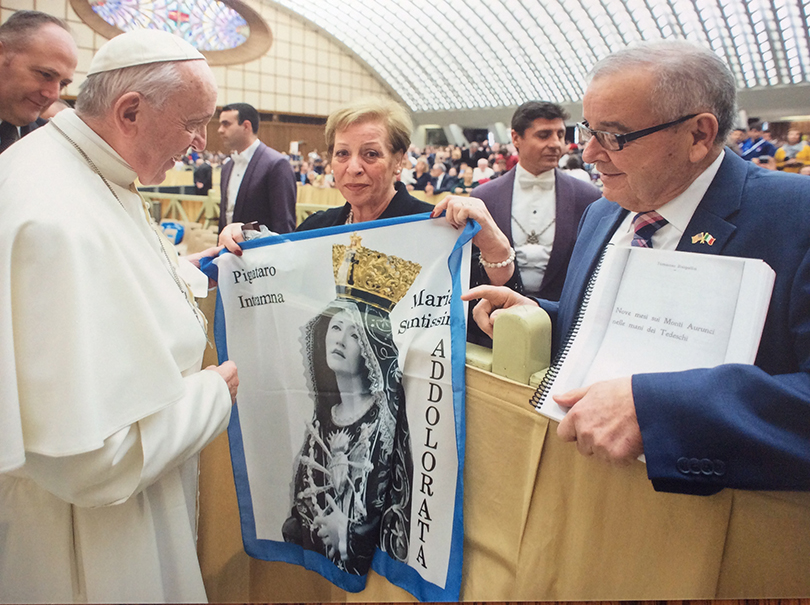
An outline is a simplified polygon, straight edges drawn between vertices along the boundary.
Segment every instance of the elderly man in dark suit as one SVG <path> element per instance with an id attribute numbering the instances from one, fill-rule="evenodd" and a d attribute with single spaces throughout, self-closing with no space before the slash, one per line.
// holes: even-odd
<path id="1" fill-rule="evenodd" d="M 439 161 L 433 164 L 430 174 L 431 178 L 430 184 L 431 184 L 435 193 L 439 193 L 449 191 L 451 191 L 457 182 L 457 177 L 450 177 L 447 173 L 445 165 Z"/>
<path id="2" fill-rule="evenodd" d="M 70 83 L 77 64 L 77 52 L 76 45 L 64 22 L 53 16 L 35 11 L 17 11 L 0 28 L 0 154 L 21 137 L 45 122 L 39 120 L 40 114 L 59 98 L 62 89 Z"/>
<path id="3" fill-rule="evenodd" d="M 480 185 L 471 192 L 471 196 L 482 199 L 496 223 L 515 249 L 517 264 L 525 293 L 552 300 L 559 299 L 576 236 L 576 228 L 587 205 L 600 197 L 601 193 L 596 187 L 567 175 L 556 168 L 565 146 L 565 120 L 569 116 L 560 106 L 552 103 L 532 101 L 519 106 L 512 118 L 512 140 L 519 153 L 519 163 L 502 177 Z"/>
<path id="4" fill-rule="evenodd" d="M 588 207 L 583 218 L 560 302 L 532 301 L 509 290 L 484 286 L 462 298 L 485 297 L 474 312 L 477 321 L 490 333 L 492 310 L 522 304 L 538 304 L 548 311 L 554 324 L 553 349 L 560 350 L 576 318 L 596 262 L 607 245 L 629 245 L 634 237 L 634 221 L 657 225 L 650 237 L 652 248 L 762 259 L 776 272 L 775 282 L 755 365 L 729 364 L 687 371 L 639 374 L 595 383 L 554 398 L 557 403 L 571 409 L 556 431 L 564 440 L 574 442 L 581 454 L 626 464 L 644 452 L 648 476 L 656 490 L 709 495 L 723 488 L 810 490 L 810 206 L 810 181 L 800 176 L 765 170 L 723 148 L 736 117 L 736 81 L 726 65 L 713 51 L 680 40 L 645 44 L 609 55 L 595 66 L 583 100 L 584 122 L 579 125 L 584 161 L 595 164 L 604 184 L 604 197 Z"/>
<path id="5" fill-rule="evenodd" d="M 227 149 L 234 151 L 230 161 L 223 165 L 221 173 L 221 193 L 219 231 L 232 222 L 250 223 L 256 221 L 277 233 L 287 233 L 293 231 L 296 225 L 295 205 L 297 193 L 294 174 L 288 160 L 278 152 L 268 147 L 258 139 L 259 115 L 255 108 L 245 103 L 235 103 L 224 106 L 220 114 L 218 132 Z"/>
<path id="6" fill-rule="evenodd" d="M 466 163 L 471 168 L 475 167 L 479 159 L 487 159 L 488 155 L 483 149 L 480 149 L 479 143 L 474 141 L 470 143 L 468 148 L 462 150 L 461 157 L 461 162 Z"/>

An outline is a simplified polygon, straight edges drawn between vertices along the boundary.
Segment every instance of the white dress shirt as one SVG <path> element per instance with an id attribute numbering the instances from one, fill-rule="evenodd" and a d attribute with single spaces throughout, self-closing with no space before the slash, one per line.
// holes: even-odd
<path id="1" fill-rule="evenodd" d="M 531 295 L 539 292 L 551 252 L 555 233 L 556 206 L 555 171 L 550 170 L 534 176 L 518 163 L 516 170 L 512 201 L 512 235 L 517 262 L 526 293 Z M 536 233 L 538 244 L 528 244 L 528 238 L 531 233 Z"/>
<path id="2" fill-rule="evenodd" d="M 231 158 L 234 164 L 229 180 L 227 192 L 227 207 L 226 220 L 228 224 L 232 223 L 235 204 L 241 183 L 247 168 L 260 143 L 258 137 L 254 142 L 243 151 L 232 154 Z"/>
<path id="3" fill-rule="evenodd" d="M 724 153 L 720 153 L 713 163 L 697 177 L 685 191 L 656 210 L 668 223 L 656 231 L 652 237 L 653 249 L 675 250 L 685 231 L 695 211 L 717 173 L 724 157 Z M 610 244 L 621 246 L 630 246 L 634 235 L 632 223 L 636 213 L 630 212 L 625 219 L 619 226 L 610 240 Z"/>
<path id="4" fill-rule="evenodd" d="M 494 170 L 488 166 L 483 170 L 476 167 L 473 170 L 473 182 L 477 182 L 481 180 L 481 179 L 490 178 L 494 175 Z"/>

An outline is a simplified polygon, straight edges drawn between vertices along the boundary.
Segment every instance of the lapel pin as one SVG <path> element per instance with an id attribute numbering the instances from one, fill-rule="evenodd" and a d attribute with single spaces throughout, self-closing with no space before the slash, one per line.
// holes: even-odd
<path id="1" fill-rule="evenodd" d="M 691 239 L 693 244 L 708 244 L 710 247 L 717 240 L 712 235 L 707 232 L 702 232 L 697 234 L 693 235 Z"/>

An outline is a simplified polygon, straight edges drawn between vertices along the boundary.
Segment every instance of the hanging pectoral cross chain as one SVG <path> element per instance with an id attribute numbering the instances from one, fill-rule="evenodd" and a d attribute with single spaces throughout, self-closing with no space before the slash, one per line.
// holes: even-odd
<path id="1" fill-rule="evenodd" d="M 538 245 L 540 242 L 540 238 L 556 221 L 556 217 L 538 233 L 533 229 L 532 229 L 531 233 L 527 232 L 526 230 L 512 214 L 512 219 L 515 223 L 527 237 L 527 244 L 532 245 Z"/>

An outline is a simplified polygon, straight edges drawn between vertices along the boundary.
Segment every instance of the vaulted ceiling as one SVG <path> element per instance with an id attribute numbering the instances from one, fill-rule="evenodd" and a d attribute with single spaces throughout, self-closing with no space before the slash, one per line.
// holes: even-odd
<path id="1" fill-rule="evenodd" d="M 741 89 L 778 88 L 810 82 L 810 0 L 339 0 L 262 0 L 296 13 L 343 44 L 366 64 L 416 113 L 510 107 L 532 98 L 574 104 L 582 97 L 586 74 L 598 59 L 635 41 L 665 38 L 685 38 L 708 46 L 726 60 Z"/>

